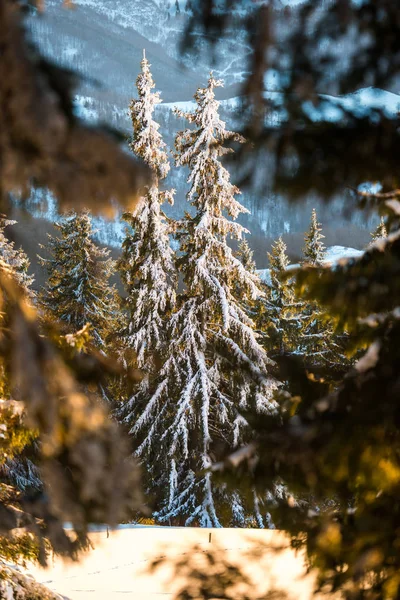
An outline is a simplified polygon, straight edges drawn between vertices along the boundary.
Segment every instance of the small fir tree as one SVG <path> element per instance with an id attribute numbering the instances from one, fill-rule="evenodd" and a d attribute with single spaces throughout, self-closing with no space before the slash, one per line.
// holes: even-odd
<path id="1" fill-rule="evenodd" d="M 318 222 L 315 207 L 312 211 L 310 227 L 305 236 L 304 257 L 305 262 L 316 266 L 321 265 L 324 259 L 326 250 L 321 240 L 325 237 L 321 232 L 323 227 Z"/>
<path id="2" fill-rule="evenodd" d="M 105 349 L 107 336 L 114 327 L 117 316 L 116 295 L 115 288 L 109 284 L 109 279 L 114 270 L 114 262 L 109 257 L 109 251 L 98 247 L 93 240 L 93 231 L 89 213 L 85 212 L 81 214 L 73 213 L 59 223 L 55 224 L 58 236 L 49 235 L 48 245 L 43 246 L 51 258 L 39 258 L 47 273 L 48 279 L 41 293 L 40 300 L 45 311 L 66 325 L 69 332 L 74 333 L 82 329 L 86 324 L 90 324 L 90 331 L 93 342 L 101 350 Z"/>
<path id="3" fill-rule="evenodd" d="M 174 191 L 160 191 L 159 182 L 167 176 L 170 168 L 165 144 L 159 131 L 159 126 L 153 119 L 154 109 L 161 101 L 159 93 L 153 91 L 155 85 L 144 53 L 140 73 L 136 82 L 139 98 L 132 100 L 130 107 L 133 129 L 131 148 L 136 155 L 144 160 L 153 172 L 153 182 L 139 202 L 135 213 L 125 213 L 124 220 L 131 226 L 123 243 L 122 257 L 119 263 L 119 270 L 126 292 L 123 304 L 127 319 L 127 325 L 121 336 L 123 346 L 136 353 L 136 364 L 148 374 L 154 371 L 165 348 L 167 323 L 171 311 L 175 303 L 176 287 L 176 270 L 169 237 L 172 227 L 160 206 L 166 201 L 172 202 Z M 143 387 L 149 382 L 145 379 L 139 393 L 149 393 Z"/>
<path id="4" fill-rule="evenodd" d="M 229 174 L 219 160 L 230 151 L 223 144 L 229 140 L 243 141 L 241 137 L 227 130 L 218 115 L 218 103 L 215 99 L 214 88 L 223 84 L 211 75 L 207 86 L 198 90 L 195 96 L 197 107 L 194 114 L 178 113 L 195 126 L 178 134 L 176 140 L 177 164 L 190 169 L 188 199 L 194 208 L 194 216 L 186 214 L 180 226 L 178 235 L 181 252 L 179 263 L 184 279 L 185 289 L 178 309 L 170 320 L 168 356 L 160 372 L 152 395 L 144 405 L 132 403 L 131 432 L 140 441 L 137 452 L 153 477 L 158 519 L 162 521 L 174 520 L 188 525 L 194 523 L 204 526 L 219 526 L 223 524 L 244 524 L 249 510 L 239 492 L 215 487 L 211 473 L 205 470 L 230 448 L 235 448 L 248 438 L 249 425 L 239 411 L 254 408 L 259 412 L 274 413 L 276 409 L 273 393 L 278 384 L 268 373 L 270 362 L 257 340 L 251 323 L 236 295 L 237 283 L 249 298 L 259 295 L 256 277 L 247 271 L 226 243 L 227 236 L 240 238 L 245 230 L 233 220 L 245 210 L 235 197 L 239 190 L 230 183 Z"/>
<path id="5" fill-rule="evenodd" d="M 272 247 L 272 251 L 268 255 L 270 266 L 270 272 L 271 284 L 263 286 L 265 296 L 258 301 L 257 322 L 258 328 L 264 333 L 264 343 L 269 350 L 272 356 L 297 353 L 300 347 L 300 340 L 304 325 L 305 318 L 303 314 L 304 304 L 296 299 L 294 289 L 294 280 L 288 278 L 286 272 L 289 262 L 286 252 L 286 244 L 280 236 Z"/>
<path id="6" fill-rule="evenodd" d="M 250 247 L 248 243 L 246 238 L 243 238 L 238 245 L 238 249 L 236 253 L 236 256 L 240 261 L 244 267 L 249 273 L 254 274 L 256 273 L 256 265 L 253 256 L 253 252 Z"/>
<path id="7" fill-rule="evenodd" d="M 370 234 L 373 242 L 379 239 L 386 238 L 388 234 L 387 231 L 386 225 L 383 217 L 381 217 L 379 224 L 375 230 L 375 231 Z"/>
<path id="8" fill-rule="evenodd" d="M 306 324 L 302 333 L 300 351 L 303 355 L 307 365 L 322 370 L 324 377 L 330 380 L 340 379 L 344 373 L 350 367 L 351 361 L 345 356 L 345 349 L 347 341 L 347 336 L 344 332 L 337 334 L 332 320 L 317 302 L 310 301 L 304 304 L 303 317 Z M 324 237 L 322 233 L 322 227 L 317 221 L 316 212 L 313 208 L 310 229 L 305 235 L 304 264 L 314 267 L 320 267 L 324 261 L 325 250 L 321 241 Z"/>

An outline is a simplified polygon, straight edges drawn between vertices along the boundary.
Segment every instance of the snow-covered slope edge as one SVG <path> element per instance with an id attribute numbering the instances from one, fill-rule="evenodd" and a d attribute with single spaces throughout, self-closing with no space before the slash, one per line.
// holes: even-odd
<path id="1" fill-rule="evenodd" d="M 343 259 L 357 258 L 363 255 L 365 252 L 350 247 L 336 246 L 332 246 L 327 248 L 324 261 L 323 262 L 325 266 L 332 266 L 336 264 Z M 261 280 L 265 283 L 270 286 L 271 284 L 271 280 L 270 269 L 258 269 L 257 272 Z M 300 267 L 299 263 L 288 265 L 287 271 L 294 270 Z"/>

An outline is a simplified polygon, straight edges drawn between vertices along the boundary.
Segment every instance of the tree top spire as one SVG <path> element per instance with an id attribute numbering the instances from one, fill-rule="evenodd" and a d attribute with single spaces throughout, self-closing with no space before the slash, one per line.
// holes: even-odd
<path id="1" fill-rule="evenodd" d="M 169 162 L 165 144 L 159 131 L 159 125 L 154 119 L 154 110 L 157 105 L 161 103 L 160 93 L 154 91 L 155 85 L 150 69 L 150 65 L 146 57 L 145 50 L 143 48 L 143 57 L 141 63 L 141 71 L 138 76 L 136 82 L 136 86 L 138 94 L 138 98 L 131 101 L 130 106 L 130 115 L 132 120 L 133 132 L 132 140 L 130 144 L 131 150 L 147 164 L 152 170 L 155 175 L 161 179 L 165 178 L 169 171 Z"/>

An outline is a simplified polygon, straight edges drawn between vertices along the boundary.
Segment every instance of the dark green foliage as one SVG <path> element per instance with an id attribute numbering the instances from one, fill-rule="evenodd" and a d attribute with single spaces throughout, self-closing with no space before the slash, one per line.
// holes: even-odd
<path id="1" fill-rule="evenodd" d="M 400 523 L 400 505 L 398 501 L 400 480 L 400 450 L 398 397 L 400 365 L 398 308 L 400 301 L 399 277 L 400 269 L 400 235 L 394 232 L 379 247 L 372 246 L 360 259 L 352 259 L 334 269 L 305 268 L 297 274 L 297 288 L 308 299 L 326 308 L 331 318 L 350 332 L 354 344 L 364 345 L 368 350 L 333 393 L 327 395 L 326 383 L 312 381 L 302 369 L 301 363 L 285 360 L 281 363 L 282 372 L 290 373 L 293 396 L 282 395 L 282 422 L 268 418 L 257 422 L 258 435 L 256 446 L 259 459 L 253 476 L 258 485 L 268 487 L 278 478 L 283 480 L 296 498 L 308 498 L 308 503 L 278 502 L 270 507 L 276 526 L 292 533 L 294 545 L 306 544 L 310 563 L 319 569 L 319 580 L 324 589 L 341 590 L 344 597 L 353 600 L 400 598 L 400 555 L 398 551 Z"/>
<path id="2" fill-rule="evenodd" d="M 305 358 L 306 365 L 318 371 L 319 375 L 334 381 L 339 381 L 351 365 L 351 361 L 345 356 L 345 349 L 348 344 L 347 334 L 343 331 L 335 332 L 334 323 L 327 312 L 315 301 L 310 300 L 303 303 L 303 313 L 304 325 L 301 340 L 301 352 Z M 325 257 L 325 248 L 321 240 L 325 237 L 322 233 L 322 226 L 317 220 L 316 209 L 312 210 L 310 227 L 305 236 L 304 257 L 303 264 L 315 267 L 322 267 Z M 333 268 L 328 264 L 326 268 Z"/>
<path id="3" fill-rule="evenodd" d="M 114 264 L 109 258 L 109 251 L 98 247 L 92 239 L 93 232 L 89 213 L 79 214 L 73 213 L 62 222 L 55 225 L 59 236 L 49 236 L 48 245 L 43 248 L 50 254 L 50 258 L 42 258 L 41 262 L 47 271 L 48 279 L 40 297 L 41 303 L 47 312 L 61 322 L 65 324 L 68 332 L 75 333 L 89 324 L 93 342 L 99 348 L 104 349 L 107 337 L 117 320 L 117 308 L 115 290 L 107 281 L 113 272 Z"/>
<path id="4" fill-rule="evenodd" d="M 293 279 L 288 278 L 286 272 L 289 262 L 286 252 L 286 245 L 281 236 L 272 247 L 272 252 L 268 254 L 270 269 L 271 284 L 262 286 L 265 296 L 258 301 L 257 320 L 257 326 L 264 334 L 264 342 L 271 354 L 271 358 L 284 354 L 300 352 L 300 339 L 305 326 L 304 322 L 306 318 L 302 313 L 305 305 L 296 298 Z"/>
<path id="5" fill-rule="evenodd" d="M 270 264 L 270 284 L 263 284 L 264 296 L 257 301 L 255 308 L 257 326 L 263 336 L 263 342 L 274 360 L 279 356 L 299 356 L 307 369 L 334 382 L 340 380 L 351 364 L 350 360 L 344 355 L 348 336 L 342 332 L 336 333 L 332 320 L 327 313 L 316 301 L 307 300 L 296 290 L 295 271 L 290 277 L 289 260 L 286 254 L 286 245 L 280 237 L 272 248 L 272 253 L 268 255 Z M 310 243 L 307 262 L 316 266 L 311 260 L 322 260 L 322 252 L 319 240 L 321 236 L 319 228 L 314 228 L 314 234 L 309 239 L 319 244 Z"/>

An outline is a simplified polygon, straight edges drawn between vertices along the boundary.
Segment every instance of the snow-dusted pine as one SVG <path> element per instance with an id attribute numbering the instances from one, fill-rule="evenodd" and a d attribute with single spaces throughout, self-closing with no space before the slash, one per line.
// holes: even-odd
<path id="1" fill-rule="evenodd" d="M 302 310 L 305 326 L 302 332 L 300 345 L 298 350 L 304 357 L 306 364 L 318 369 L 325 374 L 326 378 L 340 378 L 351 364 L 345 353 L 347 341 L 347 335 L 343 333 L 337 334 L 335 330 L 335 324 L 326 312 L 315 302 L 307 302 Z M 322 233 L 322 225 L 317 221 L 316 209 L 312 210 L 310 228 L 305 237 L 305 246 L 303 250 L 304 256 L 303 263 L 305 266 L 322 267 L 326 250 L 321 240 L 325 237 Z"/>
<path id="2" fill-rule="evenodd" d="M 243 238 L 238 245 L 238 249 L 235 254 L 247 271 L 253 274 L 257 273 L 256 272 L 256 266 L 253 255 L 254 254 L 249 245 L 246 238 Z"/>
<path id="3" fill-rule="evenodd" d="M 325 237 L 322 233 L 322 227 L 320 223 L 318 223 L 315 207 L 312 211 L 310 227 L 305 236 L 305 245 L 303 250 L 304 256 L 304 262 L 317 266 L 321 265 L 325 257 L 326 250 L 322 241 Z"/>
<path id="4" fill-rule="evenodd" d="M 193 208 L 193 215 L 186 214 L 179 228 L 180 253 L 179 264 L 185 287 L 178 308 L 171 317 L 167 358 L 162 368 L 152 396 L 134 415 L 131 431 L 140 442 L 137 452 L 154 478 L 159 521 L 205 526 L 244 525 L 255 507 L 247 505 L 240 492 L 216 486 L 208 467 L 247 440 L 250 432 L 248 424 L 241 412 L 252 410 L 268 414 L 277 410 L 273 395 L 278 383 L 269 373 L 270 361 L 258 341 L 251 321 L 242 308 L 243 299 L 236 296 L 238 285 L 245 296 L 256 298 L 260 292 L 257 277 L 245 269 L 227 244 L 227 237 L 240 239 L 246 230 L 234 220 L 247 210 L 234 197 L 240 192 L 230 181 L 230 175 L 220 161 L 230 150 L 225 147 L 225 141 L 243 141 L 239 135 L 226 130 L 224 122 L 220 119 L 214 89 L 222 84 L 211 75 L 207 85 L 196 92 L 197 109 L 194 113 L 177 113 L 194 127 L 179 133 L 176 138 L 176 163 L 190 170 L 188 200 Z"/>
<path id="5" fill-rule="evenodd" d="M 106 338 L 113 328 L 117 317 L 116 294 L 114 286 L 110 286 L 109 279 L 114 271 L 114 262 L 109 257 L 109 250 L 98 247 L 93 240 L 94 233 L 89 213 L 85 212 L 81 214 L 73 213 L 59 223 L 54 224 L 58 235 L 49 235 L 47 244 L 42 247 L 50 257 L 39 258 L 48 276 L 40 297 L 41 304 L 48 314 L 66 325 L 69 332 L 75 333 L 89 323 L 91 337 L 95 345 L 103 351 L 106 346 Z"/>
<path id="6" fill-rule="evenodd" d="M 159 357 L 163 353 L 166 341 L 166 322 L 175 303 L 176 287 L 176 271 L 174 261 L 174 254 L 170 244 L 171 225 L 162 210 L 161 205 L 166 201 L 172 203 L 174 191 L 160 191 L 160 181 L 168 174 L 170 167 L 165 145 L 153 116 L 155 106 L 161 102 L 158 92 L 153 91 L 155 86 L 150 70 L 150 66 L 144 54 L 141 64 L 141 71 L 136 80 L 138 99 L 132 100 L 130 107 L 133 129 L 133 136 L 130 146 L 135 155 L 143 159 L 153 172 L 153 181 L 139 202 L 134 213 L 125 213 L 124 220 L 129 224 L 130 228 L 123 243 L 123 251 L 119 266 L 119 270 L 126 292 L 123 307 L 126 312 L 127 324 L 121 336 L 123 346 L 135 353 L 137 366 L 144 370 L 147 374 L 153 372 Z M 140 394 L 149 392 L 142 387 L 147 385 L 147 377 L 141 384 Z"/>
<path id="7" fill-rule="evenodd" d="M 308 318 L 303 313 L 305 306 L 295 295 L 294 282 L 293 278 L 288 278 L 286 271 L 289 264 L 289 260 L 286 252 L 287 246 L 280 236 L 272 246 L 271 253 L 268 253 L 271 283 L 270 285 L 264 285 L 265 296 L 260 299 L 257 305 L 257 325 L 264 334 L 264 343 L 271 355 L 294 354 L 300 352 L 301 346 L 301 336 Z"/>

